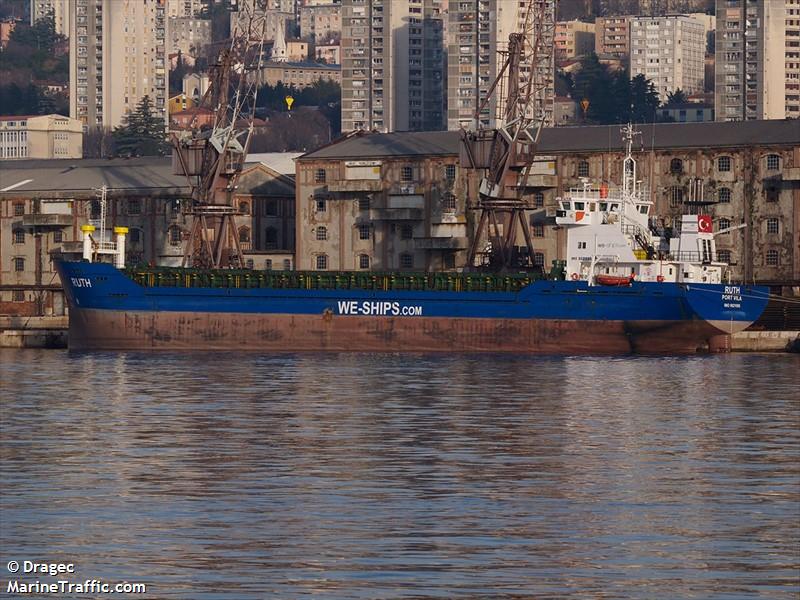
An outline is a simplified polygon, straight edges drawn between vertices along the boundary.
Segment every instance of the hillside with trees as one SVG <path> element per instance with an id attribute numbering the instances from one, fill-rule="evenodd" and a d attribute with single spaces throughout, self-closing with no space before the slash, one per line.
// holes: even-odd
<path id="1" fill-rule="evenodd" d="M 32 26 L 25 21 L 18 21 L 11 35 L 7 46 L 0 54 L 0 114 L 11 115 L 34 114 L 69 114 L 69 104 L 67 92 L 58 88 L 68 89 L 69 75 L 68 42 L 64 36 L 56 33 L 53 17 L 49 16 L 40 19 Z"/>

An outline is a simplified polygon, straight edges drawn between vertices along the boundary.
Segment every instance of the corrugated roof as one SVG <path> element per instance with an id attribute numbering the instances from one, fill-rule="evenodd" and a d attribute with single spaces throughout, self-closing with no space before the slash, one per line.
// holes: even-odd
<path id="1" fill-rule="evenodd" d="M 261 163 L 279 173 L 288 176 L 294 177 L 296 171 L 294 159 L 302 155 L 302 152 L 269 152 L 265 153 L 252 153 L 248 154 L 246 162 L 247 166 L 257 163 Z"/>
<path id="2" fill-rule="evenodd" d="M 637 126 L 642 133 L 638 147 L 648 149 L 724 148 L 751 145 L 800 145 L 800 120 L 772 120 L 765 121 L 647 124 Z M 364 133 L 350 136 L 301 156 L 298 160 L 315 159 L 361 159 L 388 156 L 455 155 L 459 152 L 460 132 L 456 131 L 431 132 Z M 623 150 L 623 143 L 619 125 L 548 128 L 544 129 L 538 153 L 555 153 Z"/>
<path id="3" fill-rule="evenodd" d="M 84 192 L 106 185 L 110 192 L 135 190 L 153 195 L 173 195 L 190 192 L 185 176 L 172 175 L 171 157 L 142 157 L 127 159 L 69 159 L 0 161 L 0 196 L 40 194 L 51 197 L 69 197 L 79 192 Z"/>

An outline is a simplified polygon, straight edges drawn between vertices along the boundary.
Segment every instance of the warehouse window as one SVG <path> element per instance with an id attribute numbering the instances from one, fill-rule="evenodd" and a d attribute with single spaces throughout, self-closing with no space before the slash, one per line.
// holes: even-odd
<path id="1" fill-rule="evenodd" d="M 284 271 L 288 271 L 291 270 L 291 259 L 284 259 L 283 264 L 283 269 Z"/>
<path id="2" fill-rule="evenodd" d="M 731 224 L 730 220 L 726 218 L 721 218 L 718 223 L 718 231 L 721 231 L 729 228 Z"/>
<path id="3" fill-rule="evenodd" d="M 683 161 L 678 158 L 673 158 L 670 162 L 670 174 L 679 174 L 683 172 Z"/>
<path id="4" fill-rule="evenodd" d="M 413 181 L 413 172 L 412 167 L 408 166 L 404 166 L 401 170 L 401 181 Z"/>
<path id="5" fill-rule="evenodd" d="M 315 174 L 315 183 L 325 183 L 326 181 L 326 173 L 325 169 L 319 168 L 321 169 L 316 169 Z"/>
<path id="6" fill-rule="evenodd" d="M 670 201 L 670 206 L 677 207 L 681 205 L 683 201 L 683 188 L 677 186 L 673 186 L 668 189 L 668 194 Z"/>
<path id="7" fill-rule="evenodd" d="M 405 239 L 407 240 L 413 238 L 413 226 L 406 224 L 401 226 L 401 239 Z"/>
<path id="8" fill-rule="evenodd" d="M 767 221 L 767 234 L 779 234 L 779 220 L 776 218 L 768 218 Z"/>
<path id="9" fill-rule="evenodd" d="M 446 193 L 443 197 L 442 206 L 443 210 L 448 211 L 456 211 L 456 199 L 455 195 L 450 193 Z"/>
<path id="10" fill-rule="evenodd" d="M 451 182 L 455 180 L 456 176 L 456 166 L 452 164 L 445 166 L 445 176 L 447 180 Z"/>
<path id="11" fill-rule="evenodd" d="M 370 239 L 370 225 L 362 224 L 358 226 L 359 235 L 359 239 L 366 240 Z"/>
<path id="12" fill-rule="evenodd" d="M 21 257 L 17 257 L 13 259 L 13 261 L 14 271 L 19 272 L 20 272 L 24 271 L 25 267 L 25 259 Z"/>
<path id="13" fill-rule="evenodd" d="M 23 290 L 13 290 L 12 293 L 12 301 L 15 302 L 24 302 L 25 300 L 25 294 Z"/>
<path id="14" fill-rule="evenodd" d="M 316 201 L 315 208 L 316 206 L 316 212 L 326 212 L 326 199 L 322 198 L 318 198 Z"/>
<path id="15" fill-rule="evenodd" d="M 265 259 L 264 265 L 264 269 L 270 271 L 273 269 L 273 263 L 272 259 Z"/>
<path id="16" fill-rule="evenodd" d="M 370 258 L 369 256 L 365 254 L 361 254 L 360 256 L 359 254 L 359 268 L 362 269 L 369 269 L 370 267 Z"/>
<path id="17" fill-rule="evenodd" d="M 717 164 L 717 168 L 719 172 L 730 172 L 732 165 L 731 157 L 723 156 L 718 158 Z"/>
<path id="18" fill-rule="evenodd" d="M 534 203 L 534 208 L 540 208 L 544 207 L 544 194 L 541 192 L 535 192 L 533 197 Z"/>
<path id="19" fill-rule="evenodd" d="M 25 244 L 25 231 L 22 229 L 15 229 L 13 232 L 13 244 Z"/>
<path id="20" fill-rule="evenodd" d="M 779 255 L 777 250 L 768 250 L 766 253 L 765 262 L 767 266 L 779 266 Z"/>
<path id="21" fill-rule="evenodd" d="M 532 233 L 533 237 L 544 237 L 544 226 L 540 224 L 537 224 L 532 226 Z"/>
<path id="22" fill-rule="evenodd" d="M 717 253 L 717 258 L 718 262 L 729 264 L 731 263 L 731 250 L 719 250 Z"/>
<path id="23" fill-rule="evenodd" d="M 250 229 L 247 227 L 240 228 L 238 233 L 239 237 L 239 243 L 250 243 Z"/>
<path id="24" fill-rule="evenodd" d="M 171 227 L 169 230 L 169 240 L 171 245 L 175 246 L 180 245 L 182 236 L 180 227 Z"/>
<path id="25" fill-rule="evenodd" d="M 718 203 L 731 203 L 731 192 L 730 188 L 723 187 L 718 190 Z"/>
<path id="26" fill-rule="evenodd" d="M 327 255 L 323 254 L 316 257 L 316 270 L 326 270 L 328 267 L 328 259 Z"/>
<path id="27" fill-rule="evenodd" d="M 249 203 L 247 202 L 240 202 L 239 205 L 239 212 L 244 215 L 250 214 Z"/>
<path id="28" fill-rule="evenodd" d="M 24 203 L 19 202 L 13 204 L 13 216 L 23 216 L 25 207 Z"/>
<path id="29" fill-rule="evenodd" d="M 56 243 L 62 243 L 63 241 L 63 232 L 59 230 L 55 230 L 53 234 L 53 242 Z"/>
<path id="30" fill-rule="evenodd" d="M 141 204 L 140 200 L 136 199 L 132 199 L 128 201 L 128 215 L 139 215 L 141 212 Z"/>
<path id="31" fill-rule="evenodd" d="M 276 228 L 272 227 L 267 227 L 265 230 L 265 250 L 272 250 L 277 249 L 278 245 L 278 232 Z"/>
<path id="32" fill-rule="evenodd" d="M 359 198 L 358 203 L 358 210 L 361 211 L 368 211 L 370 208 L 370 199 L 371 198 L 368 197 L 364 198 Z"/>
<path id="33" fill-rule="evenodd" d="M 265 215 L 268 216 L 278 216 L 278 203 L 274 200 L 270 200 L 264 205 Z"/>
<path id="34" fill-rule="evenodd" d="M 780 156 L 775 154 L 771 154 L 767 156 L 766 162 L 767 170 L 780 170 Z"/>
<path id="35" fill-rule="evenodd" d="M 404 269 L 409 269 L 413 268 L 413 255 L 411 254 L 405 253 L 400 255 L 400 267 Z"/>
<path id="36" fill-rule="evenodd" d="M 323 226 L 319 226 L 316 230 L 316 239 L 320 241 L 327 240 L 327 228 Z"/>
<path id="37" fill-rule="evenodd" d="M 543 267 L 545 263 L 545 258 L 544 253 L 539 252 L 535 252 L 533 262 L 534 266 L 541 267 Z"/>
<path id="38" fill-rule="evenodd" d="M 589 177 L 589 162 L 585 160 L 580 160 L 577 165 L 577 177 Z"/>

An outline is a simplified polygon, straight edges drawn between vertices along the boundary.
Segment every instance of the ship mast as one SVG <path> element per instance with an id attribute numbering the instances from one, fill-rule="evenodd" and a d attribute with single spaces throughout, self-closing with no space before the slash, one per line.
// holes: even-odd
<path id="1" fill-rule="evenodd" d="M 173 164 L 176 174 L 186 175 L 191 189 L 191 205 L 185 208 L 185 213 L 191 216 L 192 224 L 184 252 L 182 266 L 214 268 L 236 267 L 243 268 L 244 264 L 234 219 L 238 212 L 233 199 L 238 178 L 241 173 L 253 133 L 257 93 L 260 86 L 266 33 L 266 10 L 260 0 L 253 0 L 239 4 L 240 18 L 235 19 L 230 40 L 220 51 L 215 62 L 209 69 L 210 85 L 198 106 L 214 113 L 211 127 L 200 122 L 198 112 L 188 130 L 172 132 Z"/>
<path id="2" fill-rule="evenodd" d="M 555 0 L 528 0 L 521 30 L 510 34 L 504 61 L 486 96 L 475 111 L 475 131 L 462 131 L 462 165 L 471 168 L 486 168 L 486 176 L 481 180 L 476 208 L 479 214 L 478 223 L 468 252 L 467 265 L 471 270 L 479 253 L 484 255 L 483 264 L 495 270 L 506 270 L 518 267 L 532 267 L 534 252 L 529 228 L 524 212 L 528 206 L 523 197 L 541 133 L 547 118 L 546 101 L 550 75 L 552 71 Z M 485 130 L 480 127 L 480 114 L 494 96 L 498 105 L 496 129 Z M 525 247 L 524 256 L 515 256 L 517 229 L 523 232 Z M 495 93 L 504 89 L 507 93 Z"/>

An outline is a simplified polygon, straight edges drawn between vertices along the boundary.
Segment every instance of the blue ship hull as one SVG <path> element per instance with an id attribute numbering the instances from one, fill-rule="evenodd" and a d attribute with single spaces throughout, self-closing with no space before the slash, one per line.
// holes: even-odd
<path id="1" fill-rule="evenodd" d="M 142 287 L 108 263 L 61 262 L 57 265 L 70 307 L 70 347 L 76 349 L 190 349 L 288 351 L 500 351 L 538 353 L 688 353 L 713 348 L 715 338 L 743 330 L 760 316 L 768 300 L 768 289 L 759 286 L 653 283 L 637 283 L 624 287 L 587 286 L 586 282 L 558 281 L 534 281 L 517 292 L 281 289 Z"/>

